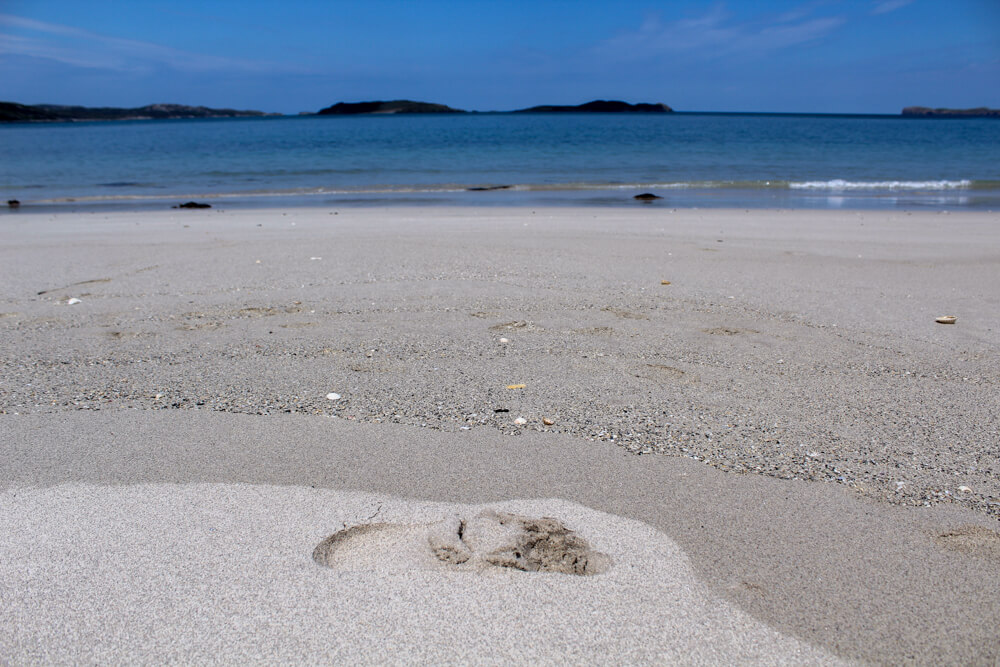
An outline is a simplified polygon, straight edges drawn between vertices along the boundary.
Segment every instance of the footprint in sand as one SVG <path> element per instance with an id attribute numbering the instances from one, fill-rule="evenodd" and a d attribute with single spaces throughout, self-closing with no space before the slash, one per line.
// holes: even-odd
<path id="1" fill-rule="evenodd" d="M 703 329 L 703 332 L 712 335 L 718 335 L 731 336 L 743 334 L 755 334 L 760 332 L 750 329 L 743 329 L 731 327 L 714 327 L 716 328 Z"/>
<path id="2" fill-rule="evenodd" d="M 519 320 L 495 325 L 489 327 L 489 331 L 497 331 L 501 332 L 508 331 L 534 332 L 541 331 L 542 328 L 531 322 L 523 320 Z"/>
<path id="3" fill-rule="evenodd" d="M 318 564 L 341 570 L 360 570 L 403 571 L 415 569 L 455 569 L 477 571 L 493 568 L 508 568 L 528 572 L 553 572 L 577 575 L 594 575 L 607 571 L 611 564 L 610 556 L 591 549 L 587 541 L 555 518 L 532 518 L 503 512 L 485 511 L 469 519 L 454 516 L 431 525 L 413 525 L 381 523 L 353 526 L 327 537 L 313 550 L 313 558 Z"/>
<path id="4" fill-rule="evenodd" d="M 981 525 L 969 524 L 936 535 L 935 540 L 938 544 L 948 549 L 975 556 L 1000 562 L 1000 534 L 996 531 Z"/>

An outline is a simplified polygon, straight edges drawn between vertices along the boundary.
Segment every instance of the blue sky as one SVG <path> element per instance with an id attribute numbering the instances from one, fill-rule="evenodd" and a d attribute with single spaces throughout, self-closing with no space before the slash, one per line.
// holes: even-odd
<path id="1" fill-rule="evenodd" d="M 1000 0 L 806 0 L 613 2 L 601 0 L 432 0 L 172 1 L 0 0 L 0 100 L 36 103 L 129 106 L 166 102 L 284 112 L 314 111 L 338 101 L 407 98 L 478 110 L 509 110 L 542 103 L 573 104 L 600 98 L 666 103 L 681 111 L 898 112 L 904 105 L 1000 107 Z"/>

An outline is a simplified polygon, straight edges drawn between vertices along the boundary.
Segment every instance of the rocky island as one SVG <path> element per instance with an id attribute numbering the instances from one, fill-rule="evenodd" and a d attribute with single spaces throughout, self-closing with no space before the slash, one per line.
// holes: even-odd
<path id="1" fill-rule="evenodd" d="M 456 109 L 440 104 L 406 100 L 395 100 L 393 101 L 372 101 L 352 103 L 340 102 L 319 111 L 317 115 L 347 115 L 370 114 L 393 114 L 432 113 L 467 113 L 463 110 Z"/>
<path id="2" fill-rule="evenodd" d="M 441 104 L 403 100 L 375 101 L 350 103 L 341 102 L 318 111 L 318 115 L 398 114 L 427 113 L 470 113 L 465 110 L 457 109 Z M 503 113 L 522 113 L 611 112 L 641 112 L 664 113 L 674 111 L 670 106 L 658 103 L 642 103 L 632 104 L 620 101 L 595 100 L 581 105 L 542 105 Z"/>
<path id="3" fill-rule="evenodd" d="M 12 102 L 0 102 L 0 122 L 60 122 L 110 120 L 137 120 L 191 118 L 227 118 L 273 116 L 283 115 L 253 110 L 218 109 L 201 106 L 191 106 L 175 104 L 154 104 L 136 108 L 96 107 L 45 104 L 28 105 Z M 315 115 L 373 115 L 434 113 L 445 114 L 462 114 L 471 112 L 442 104 L 408 100 L 340 102 L 320 110 Z M 658 103 L 631 103 L 614 100 L 595 100 L 579 105 L 542 105 L 502 113 L 618 113 L 625 112 L 668 113 L 674 111 L 669 105 Z"/>
<path id="4" fill-rule="evenodd" d="M 10 102 L 0 102 L 0 122 L 59 122 L 105 120 L 135 120 L 189 118 L 216 118 L 255 117 L 281 114 L 270 114 L 260 111 L 225 109 L 215 109 L 202 106 L 190 106 L 175 104 L 154 104 L 137 108 L 91 107 L 43 104 L 39 105 L 26 105 Z"/>
<path id="5" fill-rule="evenodd" d="M 560 105 L 543 105 L 515 111 L 515 113 L 547 113 L 554 112 L 558 113 L 573 112 L 595 112 L 614 113 L 627 112 L 666 113 L 674 111 L 671 107 L 661 103 L 642 103 L 632 104 L 621 101 L 596 100 L 584 104 L 564 106 Z"/>
<path id="6" fill-rule="evenodd" d="M 965 109 L 930 108 L 926 107 L 915 106 L 911 107 L 907 107 L 902 110 L 902 115 L 906 117 L 960 118 L 978 118 L 985 117 L 1000 118 L 1000 109 L 991 109 L 983 107 L 977 108 Z"/>

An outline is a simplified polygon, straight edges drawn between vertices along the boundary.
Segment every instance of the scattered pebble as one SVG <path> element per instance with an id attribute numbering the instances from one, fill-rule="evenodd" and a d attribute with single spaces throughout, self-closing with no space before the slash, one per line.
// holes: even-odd
<path id="1" fill-rule="evenodd" d="M 546 417 L 542 419 L 543 424 L 547 426 L 551 426 L 555 423 L 553 419 Z"/>
<path id="2" fill-rule="evenodd" d="M 505 387 L 508 389 L 522 389 L 526 388 L 526 384 L 510 384 Z"/>
<path id="3" fill-rule="evenodd" d="M 661 285 L 670 285 L 671 283 L 671 281 L 665 280 L 661 280 Z"/>
<path id="4" fill-rule="evenodd" d="M 519 417 L 514 420 L 514 423 L 518 425 L 522 425 L 527 424 L 527 420 L 523 417 Z"/>
<path id="5" fill-rule="evenodd" d="M 506 344 L 510 342 L 511 341 L 507 338 L 503 338 L 503 337 L 499 339 L 499 343 L 504 344 Z"/>
<path id="6" fill-rule="evenodd" d="M 326 395 L 326 398 L 332 401 L 340 400 L 341 396 L 340 394 L 331 392 Z"/>

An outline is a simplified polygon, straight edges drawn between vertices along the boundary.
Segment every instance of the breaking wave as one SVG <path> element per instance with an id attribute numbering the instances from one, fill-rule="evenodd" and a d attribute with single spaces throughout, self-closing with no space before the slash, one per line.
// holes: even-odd
<path id="1" fill-rule="evenodd" d="M 901 181 L 850 181 L 839 179 L 824 181 L 791 182 L 787 186 L 792 189 L 819 190 L 943 190 L 966 189 L 972 187 L 972 181 L 968 180 Z"/>

